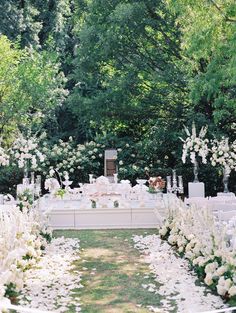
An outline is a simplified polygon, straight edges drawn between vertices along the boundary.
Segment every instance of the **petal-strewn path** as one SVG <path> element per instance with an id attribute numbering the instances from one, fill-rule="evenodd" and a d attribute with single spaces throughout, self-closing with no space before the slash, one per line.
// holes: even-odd
<path id="1" fill-rule="evenodd" d="M 63 235 L 66 237 L 75 238 L 79 238 L 81 247 L 80 258 L 76 263 L 78 270 L 82 272 L 82 284 L 85 287 L 77 291 L 80 298 L 82 313 L 145 313 L 150 312 L 151 306 L 155 307 L 159 306 L 161 298 L 158 294 L 155 294 L 143 288 L 142 284 L 153 284 L 154 280 L 149 273 L 149 268 L 140 254 L 134 247 L 134 243 L 132 239 L 133 234 L 140 235 L 144 235 L 156 233 L 156 230 L 108 230 L 104 231 L 61 231 L 55 232 L 56 237 Z"/>
<path id="2" fill-rule="evenodd" d="M 188 313 L 195 313 L 222 307 L 223 303 L 220 297 L 209 294 L 204 286 L 195 286 L 196 279 L 189 270 L 187 262 L 175 255 L 174 251 L 167 243 L 162 241 L 157 234 L 157 230 L 133 230 L 62 231 L 54 232 L 56 236 L 62 236 L 73 238 L 79 238 L 81 247 L 80 258 L 74 262 L 75 266 L 82 275 L 82 284 L 84 288 L 78 290 L 74 295 L 80 298 L 82 313 L 143 313 L 152 312 L 165 313 L 169 312 Z"/>

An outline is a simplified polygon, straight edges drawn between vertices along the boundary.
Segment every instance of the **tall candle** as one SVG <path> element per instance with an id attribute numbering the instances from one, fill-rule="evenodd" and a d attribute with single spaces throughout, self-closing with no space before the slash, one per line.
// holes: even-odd
<path id="1" fill-rule="evenodd" d="M 171 190 L 171 176 L 167 176 L 167 192 L 170 192 Z"/>

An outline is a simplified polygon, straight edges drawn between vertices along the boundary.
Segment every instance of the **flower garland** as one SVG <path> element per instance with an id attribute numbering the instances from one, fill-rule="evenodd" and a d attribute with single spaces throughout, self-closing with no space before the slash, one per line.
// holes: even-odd
<path id="1" fill-rule="evenodd" d="M 184 127 L 186 133 L 188 137 L 186 139 L 180 138 L 183 143 L 182 162 L 186 164 L 186 159 L 189 154 L 191 162 L 192 163 L 194 163 L 197 156 L 201 157 L 204 164 L 208 163 L 206 158 L 208 154 L 209 151 L 208 146 L 209 140 L 204 138 L 206 134 L 207 130 L 207 126 L 201 128 L 199 135 L 197 136 L 195 123 L 193 123 L 192 126 L 192 135 L 188 129 L 188 128 Z"/>

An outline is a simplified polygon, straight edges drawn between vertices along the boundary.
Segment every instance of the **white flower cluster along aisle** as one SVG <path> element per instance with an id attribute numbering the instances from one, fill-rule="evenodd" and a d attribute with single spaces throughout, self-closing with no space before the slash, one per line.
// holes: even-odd
<path id="1" fill-rule="evenodd" d="M 17 294 L 22 288 L 24 284 L 24 274 L 27 269 L 36 264 L 42 253 L 42 247 L 47 245 L 45 239 L 40 235 L 41 229 L 39 224 L 35 218 L 35 214 L 32 212 L 26 212 L 26 210 L 21 211 L 18 209 L 7 212 L 0 212 L 0 300 L 4 297 L 15 298 Z"/>
<path id="2" fill-rule="evenodd" d="M 66 239 L 63 237 L 50 241 L 50 231 L 43 225 L 42 220 L 32 207 L 30 210 L 24 207 L 21 211 L 17 206 L 15 209 L 4 212 L 0 211 L 0 304 L 8 307 L 10 303 L 18 303 L 29 308 L 45 310 L 52 310 L 58 312 L 64 312 L 71 308 L 78 312 L 80 311 L 79 299 L 73 293 L 73 289 L 81 288 L 81 276 L 74 268 L 72 263 L 79 258 L 79 241 L 76 239 Z"/>
<path id="3" fill-rule="evenodd" d="M 231 231 L 231 239 L 229 236 L 229 225 L 224 225 L 216 221 L 211 211 L 204 208 L 201 209 L 193 207 L 187 208 L 183 205 L 177 207 L 169 213 L 169 216 L 161 230 L 160 233 L 163 238 L 168 240 L 169 244 L 176 248 L 176 251 L 186 258 L 192 268 L 210 289 L 218 293 L 223 299 L 227 300 L 236 301 L 236 267 L 235 244 L 235 229 L 233 225 Z"/>
<path id="4" fill-rule="evenodd" d="M 205 208 L 186 207 L 181 201 L 171 205 L 166 219 L 158 235 L 143 237 L 134 237 L 135 246 L 145 254 L 147 262 L 150 263 L 150 267 L 156 276 L 157 281 L 164 285 L 158 290 L 153 290 L 168 298 L 163 302 L 165 310 L 171 307 L 171 299 L 177 300 L 178 312 L 185 312 L 184 310 L 195 312 L 199 312 L 209 310 L 216 308 L 221 308 L 223 304 L 235 305 L 236 301 L 236 255 L 235 251 L 236 225 L 234 221 L 227 224 L 223 224 L 214 217 L 212 212 Z M 195 285 L 196 280 L 201 286 L 205 287 L 200 287 Z"/>
<path id="5" fill-rule="evenodd" d="M 148 285 L 143 286 L 151 291 L 159 294 L 165 298 L 162 302 L 164 310 L 168 311 L 173 309 L 173 299 L 176 303 L 178 312 L 198 312 L 222 308 L 225 305 L 235 306 L 236 300 L 236 226 L 235 219 L 226 223 L 221 222 L 215 218 L 212 212 L 206 208 L 186 207 L 182 201 L 178 201 L 170 204 L 168 214 L 159 231 L 159 235 L 145 236 L 134 236 L 135 247 L 141 251 L 155 276 L 157 282 L 162 283 L 160 288 Z"/>

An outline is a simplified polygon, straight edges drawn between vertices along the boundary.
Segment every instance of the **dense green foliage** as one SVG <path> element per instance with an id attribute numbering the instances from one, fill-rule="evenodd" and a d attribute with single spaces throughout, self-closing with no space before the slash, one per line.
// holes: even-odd
<path id="1" fill-rule="evenodd" d="M 109 1 L 93 1 L 87 3 L 82 26 L 77 31 L 80 41 L 76 58 L 74 79 L 77 83 L 69 99 L 70 109 L 77 118 L 78 132 L 83 134 L 86 139 L 93 137 L 96 132 L 111 132 L 119 136 L 130 136 L 137 141 L 148 129 L 159 121 L 168 119 L 172 123 L 173 119 L 182 118 L 186 103 L 182 101 L 186 92 L 184 77 L 179 67 L 180 52 L 179 45 L 179 32 L 175 25 L 174 17 L 160 1 L 158 6 L 156 1 Z M 76 101 L 79 105 L 75 106 Z"/>
<path id="2" fill-rule="evenodd" d="M 231 136 L 232 139 L 235 139 L 236 106 L 235 102 L 236 88 L 235 90 L 236 64 L 235 52 L 236 44 L 236 3 L 232 0 L 209 0 L 211 1 L 202 0 L 196 1 L 186 0 L 169 1 L 169 7 L 178 14 L 177 22 L 181 25 L 182 35 L 183 60 L 186 62 L 186 67 L 189 73 L 188 79 L 191 92 L 190 96 L 195 111 L 200 112 L 207 116 L 221 131 Z"/>
<path id="3" fill-rule="evenodd" d="M 72 135 L 78 145 L 94 140 L 99 146 L 99 154 L 103 153 L 101 147 L 116 147 L 120 149 L 118 162 L 120 178 L 134 179 L 159 174 L 166 176 L 175 166 L 179 173 L 184 175 L 185 181 L 192 180 L 192 164 L 183 165 L 181 161 L 181 144 L 179 137 L 183 135 L 183 124 L 189 126 L 194 119 L 198 129 L 205 124 L 209 125 L 208 137 L 225 134 L 232 140 L 236 139 L 235 133 L 236 123 L 235 83 L 236 71 L 236 5 L 234 0 L 147 0 L 143 1 L 131 0 L 37 0 L 29 1 L 3 0 L 0 4 L 0 31 L 4 36 L 0 36 L 0 126 L 3 136 L 14 134 L 16 130 L 26 131 L 31 128 L 33 132 L 45 129 L 48 135 L 48 152 L 59 138 L 67 141 Z M 77 161 L 73 174 L 77 181 L 86 181 L 89 171 L 99 175 L 103 173 L 103 164 L 101 156 L 92 160 L 87 153 L 89 149 L 85 148 L 84 159 Z M 215 194 L 220 185 L 220 173 L 208 165 L 201 167 L 200 178 L 207 183 L 207 194 Z M 45 174 L 54 163 L 56 156 L 52 156 L 43 167 Z M 235 179 L 231 177 L 231 190 L 235 184 Z M 5 186 L 7 175 L 1 175 Z M 58 162 L 62 162 L 60 155 Z"/>
<path id="4" fill-rule="evenodd" d="M 64 98 L 65 91 L 63 87 L 64 75 L 59 73 L 59 68 L 53 55 L 45 52 L 39 53 L 33 50 L 32 51 L 26 48 L 21 50 L 13 46 L 11 42 L 4 36 L 0 36 L 0 96 L 0 129 L 4 136 L 11 134 L 18 127 L 26 127 L 27 123 L 29 128 L 33 128 L 42 121 L 45 114 L 50 115 L 51 111 L 57 106 L 61 104 Z"/>

